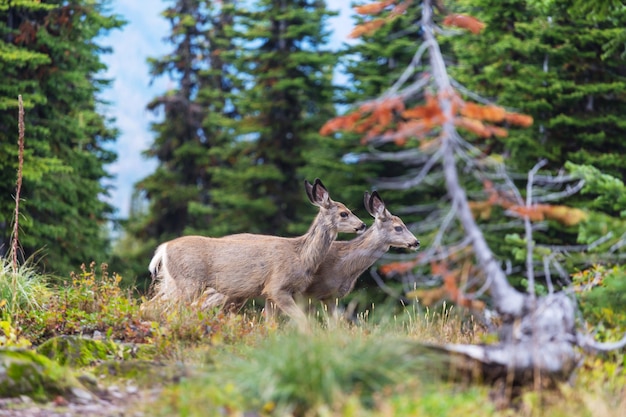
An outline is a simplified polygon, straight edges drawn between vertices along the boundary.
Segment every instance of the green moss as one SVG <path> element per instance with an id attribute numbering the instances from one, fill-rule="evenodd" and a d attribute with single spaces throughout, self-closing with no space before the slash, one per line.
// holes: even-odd
<path id="1" fill-rule="evenodd" d="M 70 370 L 31 350 L 7 348 L 0 350 L 0 397 L 13 397 L 21 395 L 27 395 L 37 400 L 45 400 L 57 395 L 67 395 L 74 388 L 85 389 Z"/>
<path id="2" fill-rule="evenodd" d="M 98 377 L 109 377 L 116 380 L 123 379 L 131 379 L 136 383 L 143 387 L 154 386 L 160 384 L 176 382 L 189 373 L 186 368 L 181 366 L 167 365 L 159 362 L 144 360 L 137 360 L 119 361 L 111 360 L 102 363 L 93 368 L 93 373 Z"/>
<path id="3" fill-rule="evenodd" d="M 82 367 L 91 365 L 98 361 L 106 360 L 118 356 L 123 356 L 123 348 L 111 341 L 102 341 L 73 336 L 61 336 L 49 340 L 37 348 L 37 352 L 55 361 L 61 365 L 67 365 L 77 367 Z"/>

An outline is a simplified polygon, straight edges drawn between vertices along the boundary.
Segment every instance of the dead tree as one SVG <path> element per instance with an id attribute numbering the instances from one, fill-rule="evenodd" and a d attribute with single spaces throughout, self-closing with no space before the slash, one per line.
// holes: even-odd
<path id="1" fill-rule="evenodd" d="M 374 144 L 403 141 L 407 137 L 429 138 L 429 146 L 392 153 L 374 152 L 364 158 L 377 159 L 412 160 L 419 167 L 406 177 L 379 181 L 381 188 L 407 188 L 416 186 L 435 173 L 444 179 L 450 209 L 436 219 L 440 228 L 431 247 L 413 265 L 447 257 L 453 251 L 470 250 L 483 281 L 483 289 L 489 291 L 494 309 L 501 318 L 498 343 L 491 345 L 447 345 L 434 348 L 449 353 L 449 362 L 462 374 L 479 375 L 487 379 L 505 379 L 513 383 L 540 382 L 544 379 L 566 379 L 579 363 L 580 351 L 602 351 L 626 346 L 626 336 L 617 343 L 599 343 L 577 327 L 575 298 L 566 290 L 554 291 L 553 286 L 546 296 L 537 296 L 534 291 L 536 263 L 534 259 L 533 227 L 529 215 L 540 201 L 572 194 L 581 189 L 583 182 L 560 174 L 553 183 L 565 184 L 562 191 L 544 194 L 534 199 L 533 185 L 538 179 L 545 180 L 538 172 L 543 163 L 539 162 L 528 175 L 525 200 L 505 172 L 483 155 L 482 163 L 492 164 L 492 175 L 497 175 L 510 194 L 510 210 L 524 230 L 527 256 L 526 264 L 529 293 L 522 293 L 509 284 L 506 271 L 489 246 L 481 229 L 477 223 L 459 172 L 459 161 L 467 161 L 473 157 L 481 157 L 481 152 L 463 139 L 457 131 L 459 125 L 473 131 L 481 129 L 498 134 L 498 127 L 487 126 L 479 120 L 475 123 L 460 118 L 457 113 L 477 108 L 460 98 L 461 94 L 483 101 L 483 109 L 492 110 L 504 120 L 526 122 L 520 115 L 508 113 L 466 91 L 449 77 L 443 57 L 434 35 L 440 29 L 434 24 L 431 0 L 423 0 L 421 26 L 423 40 L 406 71 L 392 87 L 379 98 L 362 104 L 352 114 L 332 120 L 322 129 L 322 133 L 330 133 L 336 130 L 349 130 L 357 116 L 371 123 L 384 120 L 379 115 L 387 111 L 395 115 L 422 115 L 413 120 L 396 120 L 396 129 L 392 132 L 384 126 L 366 136 L 365 141 Z M 453 224 L 458 226 L 458 242 L 444 249 L 440 245 L 444 235 L 448 235 Z M 412 77 L 425 54 L 429 56 L 429 72 Z M 551 261 L 558 271 L 558 264 L 554 259 L 543 258 L 544 273 L 550 284 Z M 426 100 L 426 104 L 405 111 L 404 102 Z M 471 173 L 487 180 L 487 173 Z"/>

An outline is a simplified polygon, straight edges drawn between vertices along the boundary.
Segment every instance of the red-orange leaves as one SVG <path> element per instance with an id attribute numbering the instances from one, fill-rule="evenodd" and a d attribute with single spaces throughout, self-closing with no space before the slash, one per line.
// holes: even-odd
<path id="1" fill-rule="evenodd" d="M 437 99 L 431 95 L 427 95 L 425 104 L 421 106 L 416 106 L 406 110 L 402 114 L 403 118 L 426 119 L 436 119 L 443 120 L 443 114 Z"/>
<path id="2" fill-rule="evenodd" d="M 546 205 L 539 204 L 528 207 L 522 206 L 511 206 L 509 210 L 522 217 L 526 217 L 533 221 L 540 221 L 546 219 L 554 220 L 566 226 L 573 226 L 587 219 L 587 214 L 583 211 L 579 209 L 561 205 Z"/>
<path id="3" fill-rule="evenodd" d="M 352 113 L 345 116 L 339 116 L 332 119 L 328 121 L 324 124 L 320 130 L 320 134 L 324 135 L 328 135 L 335 132 L 343 130 L 348 131 L 352 130 L 352 129 L 361 116 L 360 112 L 356 112 Z"/>
<path id="4" fill-rule="evenodd" d="M 531 126 L 533 122 L 533 118 L 528 115 L 517 113 L 506 113 L 505 120 L 511 124 L 523 127 L 527 127 Z"/>
<path id="5" fill-rule="evenodd" d="M 388 6 L 395 3 L 397 0 L 384 0 L 376 2 L 360 6 L 354 7 L 355 12 L 359 14 L 370 15 L 378 14 L 382 11 Z"/>
<path id="6" fill-rule="evenodd" d="M 507 122 L 511 124 L 527 127 L 531 125 L 533 121 L 532 117 L 518 113 L 509 113 L 504 108 L 493 105 L 481 105 L 470 102 L 463 102 L 459 112 L 463 117 L 456 117 L 455 124 L 460 127 L 472 132 L 481 137 L 487 138 L 493 136 L 504 137 L 508 137 L 508 132 L 505 128 L 490 125 L 483 122 L 498 123 Z"/>
<path id="7" fill-rule="evenodd" d="M 388 12 L 383 13 L 387 7 L 396 4 L 397 0 L 379 0 L 365 5 L 354 7 L 355 12 L 362 15 L 382 15 L 382 17 L 367 21 L 356 26 L 348 36 L 351 38 L 356 38 L 361 36 L 370 34 L 406 11 L 412 0 L 406 0 L 396 5 Z"/>
<path id="8" fill-rule="evenodd" d="M 473 33 L 476 34 L 480 33 L 485 26 L 485 24 L 477 19 L 471 16 L 460 14 L 450 14 L 443 19 L 443 24 L 449 26 L 453 26 L 468 30 Z"/>
<path id="9" fill-rule="evenodd" d="M 588 215 L 582 210 L 570 207 L 559 205 L 545 207 L 546 208 L 544 212 L 546 217 L 552 220 L 558 221 L 560 223 L 566 226 L 573 226 L 587 219 Z"/>
<path id="10" fill-rule="evenodd" d="M 504 120 L 506 113 L 506 111 L 501 107 L 493 105 L 482 106 L 471 102 L 465 102 L 461 108 L 460 113 L 464 116 L 475 119 L 479 119 L 484 121 L 495 122 L 500 122 Z"/>
<path id="11" fill-rule="evenodd" d="M 372 20 L 356 26 L 355 27 L 348 36 L 350 38 L 357 38 L 366 34 L 370 34 L 378 29 L 386 23 L 386 19 L 378 19 Z"/>
<path id="12" fill-rule="evenodd" d="M 340 116 L 332 119 L 325 123 L 320 130 L 320 134 L 327 135 L 342 130 L 365 134 L 363 141 L 368 141 L 382 133 L 386 128 L 394 123 L 395 115 L 401 113 L 404 109 L 404 103 L 398 98 L 391 98 L 385 100 L 369 102 L 363 105 L 356 111 L 345 116 Z"/>

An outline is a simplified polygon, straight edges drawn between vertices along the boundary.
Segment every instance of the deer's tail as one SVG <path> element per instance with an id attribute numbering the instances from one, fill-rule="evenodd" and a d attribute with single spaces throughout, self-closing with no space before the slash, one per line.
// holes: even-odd
<path id="1" fill-rule="evenodd" d="M 149 264 L 149 269 L 153 281 L 155 281 L 161 270 L 165 268 L 165 259 L 166 243 L 162 243 L 156 250 L 154 255 Z"/>

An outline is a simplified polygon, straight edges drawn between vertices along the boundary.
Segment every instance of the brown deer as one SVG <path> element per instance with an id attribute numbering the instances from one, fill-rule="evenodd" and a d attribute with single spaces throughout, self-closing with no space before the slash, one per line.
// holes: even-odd
<path id="1" fill-rule="evenodd" d="M 392 247 L 407 248 L 417 250 L 421 243 L 408 229 L 400 218 L 391 214 L 386 208 L 384 202 L 375 190 L 371 195 L 367 191 L 364 196 L 364 204 L 367 210 L 375 219 L 374 224 L 358 237 L 349 241 L 334 241 L 324 260 L 315 273 L 311 282 L 301 294 L 305 298 L 320 300 L 331 309 L 335 305 L 329 301 L 343 297 L 352 291 L 358 277 Z M 204 309 L 220 305 L 231 311 L 235 311 L 241 308 L 246 300 L 230 297 L 226 297 L 218 292 L 211 289 L 205 294 Z M 252 237 L 253 235 L 233 235 Z"/>
<path id="2" fill-rule="evenodd" d="M 239 300 L 262 296 L 300 324 L 306 325 L 306 316 L 294 301 L 293 296 L 307 288 L 313 278 L 313 274 L 323 260 L 339 232 L 362 232 L 367 226 L 342 203 L 333 201 L 321 181 L 317 178 L 313 185 L 305 180 L 305 190 L 311 203 L 319 207 L 319 212 L 307 232 L 299 237 L 290 238 L 262 235 L 239 235 L 214 238 L 195 236 L 181 237 L 159 245 L 150 263 L 149 269 L 153 276 L 161 278 L 155 284 L 156 292 L 154 299 L 165 301 L 192 301 L 210 288 L 227 297 Z M 240 238 L 246 236 L 254 238 Z"/>

